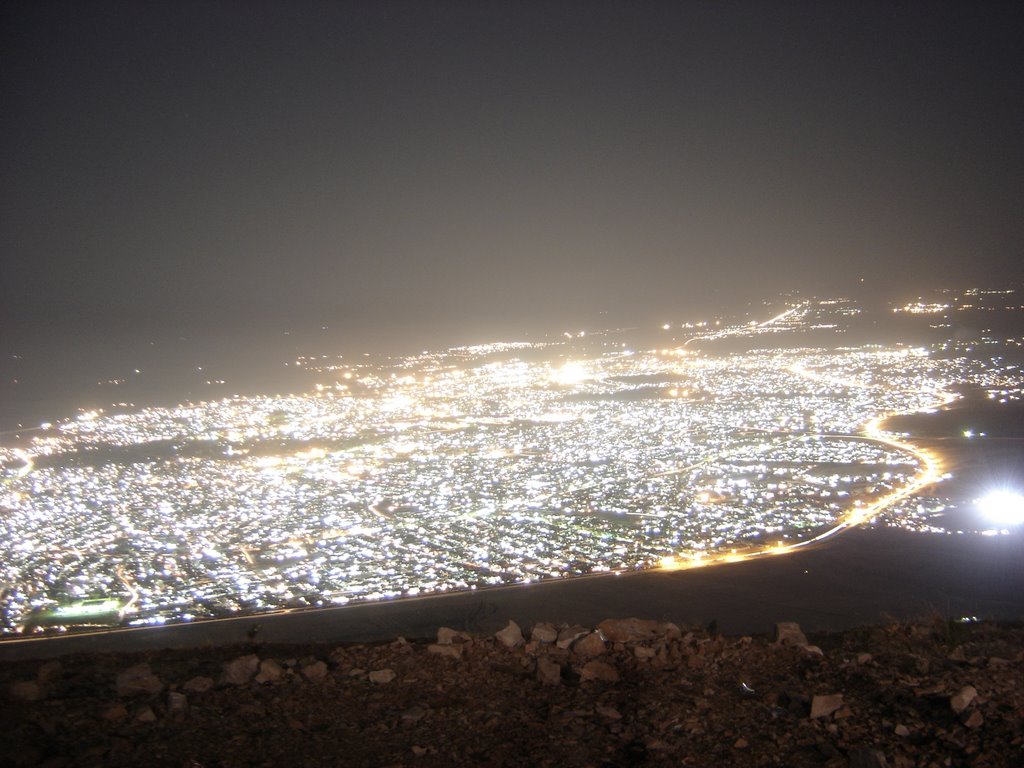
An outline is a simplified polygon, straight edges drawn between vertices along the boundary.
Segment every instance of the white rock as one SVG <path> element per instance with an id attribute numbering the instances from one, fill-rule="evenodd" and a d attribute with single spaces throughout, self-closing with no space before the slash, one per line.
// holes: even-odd
<path id="1" fill-rule="evenodd" d="M 815 719 L 828 716 L 840 709 L 843 705 L 843 694 L 832 694 L 828 695 L 817 695 L 813 697 L 811 705 L 810 718 Z"/>
<path id="2" fill-rule="evenodd" d="M 963 688 L 950 698 L 950 705 L 954 712 L 958 714 L 962 712 L 974 701 L 978 694 L 976 689 L 972 686 L 963 686 Z"/>
<path id="3" fill-rule="evenodd" d="M 531 639 L 543 643 L 552 643 L 556 641 L 558 637 L 558 632 L 554 625 L 546 622 L 535 624 L 531 631 Z"/>
<path id="4" fill-rule="evenodd" d="M 118 696 L 150 695 L 158 693 L 165 687 L 158 677 L 153 674 L 148 664 L 142 663 L 128 668 L 117 675 L 116 682 Z"/>
<path id="5" fill-rule="evenodd" d="M 801 630 L 798 623 L 794 622 L 777 622 L 775 628 L 775 642 L 781 645 L 791 645 L 803 647 L 808 645 L 807 638 Z"/>
<path id="6" fill-rule="evenodd" d="M 518 624 L 510 620 L 505 628 L 495 633 L 495 637 L 507 648 L 513 648 L 524 643 L 524 639 L 521 629 Z"/>
<path id="7" fill-rule="evenodd" d="M 431 644 L 426 647 L 428 653 L 442 656 L 458 660 L 462 658 L 463 647 L 459 644 L 455 645 L 435 644 Z"/>
<path id="8" fill-rule="evenodd" d="M 465 633 L 446 627 L 440 627 L 437 632 L 437 645 L 449 645 L 455 643 L 460 643 L 470 638 Z"/>
<path id="9" fill-rule="evenodd" d="M 281 664 L 273 659 L 263 659 L 260 663 L 259 670 L 254 679 L 257 684 L 271 683 L 276 682 L 282 677 L 284 670 Z"/>
<path id="10" fill-rule="evenodd" d="M 591 632 L 587 628 L 577 625 L 572 625 L 561 630 L 558 634 L 556 644 L 559 648 L 568 649 L 576 640 Z"/>
<path id="11" fill-rule="evenodd" d="M 224 663 L 222 666 L 223 670 L 222 681 L 231 685 L 245 685 L 254 677 L 258 670 L 260 665 L 260 658 L 255 654 L 248 654 Z"/>
<path id="12" fill-rule="evenodd" d="M 325 679 L 328 673 L 328 668 L 325 662 L 318 660 L 307 664 L 302 667 L 301 672 L 304 677 L 311 682 L 319 682 Z"/>

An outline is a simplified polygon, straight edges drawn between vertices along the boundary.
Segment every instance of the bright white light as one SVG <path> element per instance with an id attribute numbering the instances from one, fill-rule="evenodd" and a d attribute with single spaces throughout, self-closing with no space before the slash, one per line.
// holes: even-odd
<path id="1" fill-rule="evenodd" d="M 551 378 L 555 383 L 563 385 L 571 385 L 580 383 L 588 378 L 588 373 L 585 367 L 579 363 L 575 362 L 568 362 L 559 369 L 553 372 Z"/>
<path id="2" fill-rule="evenodd" d="M 987 519 L 1001 525 L 1017 525 L 1024 524 L 1024 495 L 1016 492 L 1005 490 L 997 490 L 990 493 L 977 501 L 977 506 Z"/>

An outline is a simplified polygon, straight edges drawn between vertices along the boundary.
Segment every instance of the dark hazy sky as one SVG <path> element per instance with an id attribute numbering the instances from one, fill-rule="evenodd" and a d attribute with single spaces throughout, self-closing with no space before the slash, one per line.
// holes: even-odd
<path id="1" fill-rule="evenodd" d="M 621 316 L 686 316 L 685 307 L 791 288 L 840 291 L 861 276 L 885 290 L 1022 277 L 1024 250 L 1024 19 L 1018 3 L 758 2 L 641 3 L 5 2 L 0 13 L 0 259 L 0 317 L 6 330 L 58 329 L 328 323 L 342 326 L 518 328 L 611 310 Z"/>

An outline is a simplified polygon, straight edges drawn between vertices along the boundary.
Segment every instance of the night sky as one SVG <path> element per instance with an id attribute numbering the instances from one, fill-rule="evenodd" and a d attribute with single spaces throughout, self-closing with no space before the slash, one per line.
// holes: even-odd
<path id="1" fill-rule="evenodd" d="M 963 282 L 991 284 L 1024 276 L 1024 20 L 1019 2 L 604 3 L 8 2 L 0 13 L 0 319 L 4 333 L 150 331 L 329 325 L 337 328 L 454 336 L 483 328 L 497 334 L 597 318 L 684 319 L 698 309 L 764 297 L 780 289 L 847 292 L 864 276 L 866 289 L 893 293 Z"/>

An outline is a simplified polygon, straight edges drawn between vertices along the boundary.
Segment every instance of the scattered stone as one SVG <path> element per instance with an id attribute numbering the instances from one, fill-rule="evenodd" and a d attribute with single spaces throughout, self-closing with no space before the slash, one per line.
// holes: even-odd
<path id="1" fill-rule="evenodd" d="M 41 685 L 35 681 L 18 681 L 9 684 L 7 688 L 8 699 L 15 701 L 38 701 L 44 698 L 44 691 Z"/>
<path id="2" fill-rule="evenodd" d="M 259 670 L 254 679 L 257 684 L 274 683 L 280 680 L 284 673 L 284 669 L 280 663 L 273 659 L 264 659 L 260 661 Z"/>
<path id="3" fill-rule="evenodd" d="M 385 684 L 389 683 L 395 679 L 396 673 L 389 668 L 388 668 L 371 671 L 368 676 L 369 681 L 378 684 Z"/>
<path id="4" fill-rule="evenodd" d="M 556 645 L 560 648 L 567 649 L 577 640 L 590 632 L 587 628 L 577 625 L 572 625 L 561 630 L 558 634 L 556 641 Z"/>
<path id="5" fill-rule="evenodd" d="M 7 701 L 4 757 L 13 765 L 110 765 L 321 764 L 343 749 L 354 763 L 414 767 L 422 763 L 460 765 L 515 758 L 531 764 L 644 764 L 664 758 L 678 765 L 818 765 L 830 768 L 940 768 L 948 755 L 954 764 L 1012 764 L 1024 743 L 1017 716 L 1024 711 L 1024 690 L 1017 683 L 1024 665 L 1024 628 L 981 623 L 956 629 L 955 646 L 944 636 L 922 639 L 903 624 L 830 635 L 824 657 L 775 645 L 760 635 L 747 642 L 695 630 L 687 637 L 609 642 L 600 631 L 583 631 L 568 648 L 558 648 L 555 626 L 532 626 L 529 653 L 506 650 L 497 638 L 453 634 L 432 652 L 463 661 L 433 664 L 423 641 L 320 646 L 302 641 L 259 662 L 254 679 L 274 688 L 221 684 L 221 663 L 242 654 L 274 653 L 273 646 L 235 650 L 148 651 L 145 656 L 69 655 L 56 664 L 0 662 L 0 699 L 11 698 L 16 683 L 41 692 L 44 701 Z M 159 695 L 113 696 L 117 674 L 144 660 L 136 677 L 152 676 L 163 689 Z M 328 662 L 323 684 L 304 684 L 318 663 Z M 423 758 L 409 751 L 419 745 Z"/>
<path id="6" fill-rule="evenodd" d="M 521 629 L 518 624 L 510 620 L 505 628 L 495 633 L 495 638 L 503 645 L 507 648 L 514 648 L 524 643 L 524 638 Z"/>
<path id="7" fill-rule="evenodd" d="M 48 686 L 54 684 L 61 678 L 63 669 L 59 660 L 52 660 L 41 665 L 37 672 L 36 680 L 42 686 Z"/>
<path id="8" fill-rule="evenodd" d="M 553 624 L 544 622 L 535 624 L 531 631 L 531 640 L 537 641 L 543 643 L 554 643 L 558 638 L 558 631 Z"/>
<path id="9" fill-rule="evenodd" d="M 972 686 L 969 685 L 962 688 L 950 698 L 950 705 L 955 714 L 959 714 L 965 710 L 977 697 L 977 690 Z"/>
<path id="10" fill-rule="evenodd" d="M 584 636 L 575 642 L 571 649 L 578 655 L 583 658 L 591 658 L 605 653 L 605 640 L 599 630 Z"/>
<path id="11" fill-rule="evenodd" d="M 977 709 L 973 709 L 967 718 L 963 722 L 966 727 L 972 729 L 978 728 L 985 722 L 982 713 Z"/>
<path id="12" fill-rule="evenodd" d="M 214 679 L 204 676 L 196 676 L 185 682 L 182 686 L 182 690 L 193 693 L 203 693 L 211 689 L 214 685 Z"/>
<path id="13" fill-rule="evenodd" d="M 415 706 L 404 711 L 401 715 L 401 720 L 405 723 L 412 724 L 417 722 L 426 715 L 426 711 L 423 707 Z"/>
<path id="14" fill-rule="evenodd" d="M 827 695 L 815 695 L 812 700 L 809 719 L 816 719 L 828 716 L 840 709 L 843 705 L 843 694 L 831 694 Z"/>
<path id="15" fill-rule="evenodd" d="M 806 637 L 796 622 L 780 622 L 775 624 L 775 642 L 780 645 L 791 645 L 801 647 L 806 647 L 808 642 Z"/>
<path id="16" fill-rule="evenodd" d="M 301 675 L 311 682 L 321 682 L 328 676 L 328 668 L 326 663 L 320 660 L 316 660 L 301 667 Z"/>
<path id="17" fill-rule="evenodd" d="M 147 663 L 141 663 L 128 668 L 117 675 L 116 682 L 116 688 L 118 696 L 152 695 L 159 693 L 163 690 L 164 686 L 161 680 L 154 674 Z"/>
<path id="18" fill-rule="evenodd" d="M 584 665 L 580 672 L 580 677 L 581 681 L 596 681 L 614 683 L 620 681 L 620 676 L 617 670 L 609 664 L 598 660 L 591 660 Z"/>
<path id="19" fill-rule="evenodd" d="M 125 706 L 119 702 L 108 706 L 99 714 L 102 719 L 112 723 L 120 722 L 128 718 L 129 714 Z"/>
<path id="20" fill-rule="evenodd" d="M 541 682 L 548 685 L 557 685 L 561 684 L 561 666 L 554 661 L 546 657 L 540 657 L 537 661 L 537 679 Z"/>
<path id="21" fill-rule="evenodd" d="M 223 670 L 222 681 L 227 684 L 239 686 L 247 684 L 256 674 L 260 665 L 260 658 L 255 654 L 248 654 L 226 662 L 222 666 Z"/>
<path id="22" fill-rule="evenodd" d="M 461 644 L 457 645 L 449 644 L 431 644 L 426 647 L 428 653 L 442 656 L 458 660 L 462 658 L 463 649 Z"/>
<path id="23" fill-rule="evenodd" d="M 805 645 L 807 646 L 802 646 L 802 650 L 809 655 L 824 657 L 824 653 L 822 649 L 818 646 L 814 645 Z"/>
<path id="24" fill-rule="evenodd" d="M 411 749 L 414 755 L 419 757 L 428 754 L 429 751 L 428 748 L 417 745 L 413 745 Z"/>
<path id="25" fill-rule="evenodd" d="M 862 747 L 851 749 L 848 755 L 848 762 L 849 768 L 888 768 L 888 764 L 884 753 L 877 749 Z"/>
<path id="26" fill-rule="evenodd" d="M 168 716 L 174 719 L 182 718 L 187 714 L 188 708 L 188 700 L 186 695 L 182 693 L 172 691 L 168 693 L 167 708 L 167 712 Z"/>
<path id="27" fill-rule="evenodd" d="M 437 645 L 450 645 L 454 643 L 461 643 L 470 639 L 468 635 L 462 632 L 446 627 L 440 627 L 437 633 Z"/>
<path id="28" fill-rule="evenodd" d="M 664 636 L 670 633 L 680 634 L 677 626 L 669 622 L 665 622 L 635 618 L 628 618 L 624 619 L 608 619 L 600 623 L 597 629 L 602 632 L 607 640 L 614 643 L 624 643 L 649 640 Z"/>

